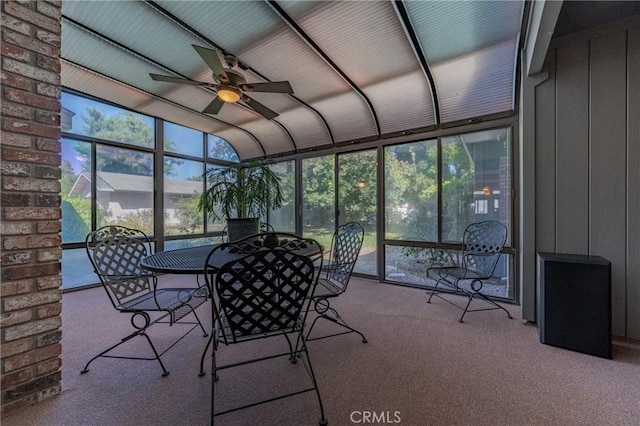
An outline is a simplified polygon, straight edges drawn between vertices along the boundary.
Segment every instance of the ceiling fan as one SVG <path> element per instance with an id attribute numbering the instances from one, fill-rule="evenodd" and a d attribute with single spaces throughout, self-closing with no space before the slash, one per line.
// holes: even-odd
<path id="1" fill-rule="evenodd" d="M 234 70 L 238 63 L 237 58 L 229 54 L 223 56 L 227 66 L 226 69 L 221 62 L 216 51 L 208 48 L 192 45 L 196 51 L 213 72 L 212 76 L 215 83 L 197 81 L 193 80 L 150 73 L 150 77 L 156 81 L 170 82 L 174 83 L 196 85 L 214 90 L 217 95 L 213 100 L 202 112 L 209 114 L 217 114 L 225 103 L 233 103 L 240 102 L 270 120 L 278 116 L 278 114 L 249 96 L 244 92 L 264 92 L 293 94 L 293 89 L 288 81 L 253 83 L 247 83 L 245 76 Z"/>

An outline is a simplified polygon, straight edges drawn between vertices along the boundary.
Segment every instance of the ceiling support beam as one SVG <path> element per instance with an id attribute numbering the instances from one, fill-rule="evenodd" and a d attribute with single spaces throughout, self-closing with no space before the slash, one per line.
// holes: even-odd
<path id="1" fill-rule="evenodd" d="M 432 75 L 426 58 L 420 45 L 420 43 L 411 23 L 406 9 L 402 0 L 396 0 L 393 4 L 408 37 L 411 43 L 414 52 L 420 64 L 426 79 L 431 89 L 436 126 L 440 127 L 441 125 L 440 111 L 438 97 L 434 79 Z"/>

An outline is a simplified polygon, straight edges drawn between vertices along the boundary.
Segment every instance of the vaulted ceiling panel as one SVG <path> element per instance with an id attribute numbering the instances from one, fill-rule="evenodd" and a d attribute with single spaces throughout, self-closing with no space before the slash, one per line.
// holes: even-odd
<path id="1" fill-rule="evenodd" d="M 473 118 L 491 114 L 514 110 L 514 80 L 515 42 L 508 41 L 501 44 L 441 63 L 432 68 L 438 92 L 440 96 L 441 116 L 444 123 Z"/>
<path id="2" fill-rule="evenodd" d="M 247 134 L 242 134 L 235 128 L 229 127 L 227 128 L 215 133 L 215 135 L 227 141 L 233 141 L 232 145 L 241 160 L 256 158 L 262 158 L 266 156 L 266 154 L 261 144 L 260 144 L 254 139 Z"/>
<path id="3" fill-rule="evenodd" d="M 282 126 L 278 125 L 275 121 L 269 121 L 270 126 L 266 126 L 258 121 L 253 121 L 242 127 L 255 135 L 259 140 L 265 151 L 266 155 L 276 155 L 282 152 L 295 152 L 293 141 Z"/>
<path id="4" fill-rule="evenodd" d="M 434 77 L 441 115 L 441 123 L 463 120 L 512 110 L 515 98 L 515 71 L 519 33 L 524 3 L 516 1 L 409 1 L 405 3 L 411 24 L 419 40 L 419 47 L 424 54 Z"/>
<path id="5" fill-rule="evenodd" d="M 367 104 L 340 75 L 335 72 L 323 59 L 264 2 L 248 1 L 244 2 L 220 2 L 213 2 L 209 8 L 196 8 L 186 2 L 169 2 L 160 4 L 169 12 L 182 21 L 188 22 L 196 31 L 212 41 L 221 48 L 237 56 L 242 64 L 253 69 L 259 70 L 260 74 L 272 81 L 286 80 L 291 83 L 295 96 L 318 110 L 325 118 L 339 141 L 342 134 L 355 135 L 361 138 L 376 134 L 375 125 Z M 348 124 L 349 129 L 345 129 L 344 108 L 324 102 L 317 102 L 337 95 L 349 98 L 347 107 L 351 117 Z M 272 108 L 271 100 L 277 103 L 283 95 L 269 94 L 252 94 L 257 100 Z M 244 22 L 250 27 L 247 31 Z M 247 38 L 253 41 L 247 42 Z"/>
<path id="6" fill-rule="evenodd" d="M 63 1 L 62 76 L 63 86 L 142 112 L 222 137 L 229 142 L 243 159 L 329 147 L 342 142 L 377 138 L 512 111 L 515 99 L 514 86 L 515 66 L 524 1 L 241 1 Z M 192 45 L 211 49 L 221 61 L 225 54 L 233 54 L 239 62 L 234 71 L 243 75 L 247 82 L 290 81 L 294 94 L 250 92 L 249 96 L 278 114 L 272 121 L 243 104 L 225 104 L 216 115 L 200 112 L 216 98 L 216 77 Z M 202 86 L 151 80 L 149 73 L 204 82 Z"/>
<path id="7" fill-rule="evenodd" d="M 435 126 L 435 120 L 433 102 L 429 85 L 425 84 L 425 77 L 422 70 L 417 70 L 406 74 L 396 76 L 390 80 L 372 84 L 363 87 L 376 109 L 380 122 L 380 126 L 383 134 L 393 133 L 403 131 L 410 131 L 421 128 Z"/>
<path id="8" fill-rule="evenodd" d="M 180 26 L 172 25 L 170 21 L 144 2 L 136 1 L 121 1 L 117 2 L 105 1 L 72 1 L 64 5 L 64 15 L 123 46 L 152 60 L 165 65 L 182 74 L 192 74 L 198 70 L 204 70 L 206 66 L 195 52 L 189 48 L 191 44 L 203 43 L 201 40 Z M 136 68 L 131 68 L 139 79 L 149 79 L 148 74 L 135 72 Z M 118 64 L 126 70 L 129 64 L 125 63 Z M 153 72 L 162 72 L 158 70 Z"/>
<path id="9" fill-rule="evenodd" d="M 316 147 L 331 147 L 333 143 L 329 130 L 325 125 L 318 114 L 307 108 L 300 107 L 288 110 L 280 115 L 276 120 L 284 125 L 292 136 L 295 144 L 295 149 L 304 151 Z"/>
<path id="10" fill-rule="evenodd" d="M 134 110 L 139 104 L 148 101 L 153 98 L 145 93 L 123 84 L 105 78 L 101 75 L 75 65 L 63 60 L 61 64 L 61 84 L 65 87 L 115 103 Z"/>
<path id="11" fill-rule="evenodd" d="M 391 2 L 378 1 L 374 2 L 319 2 L 314 8 L 304 7 L 308 2 L 297 2 L 287 1 L 280 3 L 285 10 L 313 40 L 319 47 L 364 93 L 372 103 L 380 123 L 381 133 L 387 133 L 395 131 L 402 127 L 408 129 L 435 125 L 434 107 L 428 80 L 421 68 Z M 394 123 L 397 110 L 404 111 L 404 118 L 401 124 Z M 326 16 L 331 16 L 332 20 L 327 20 Z M 399 85 L 397 79 L 403 80 Z"/>

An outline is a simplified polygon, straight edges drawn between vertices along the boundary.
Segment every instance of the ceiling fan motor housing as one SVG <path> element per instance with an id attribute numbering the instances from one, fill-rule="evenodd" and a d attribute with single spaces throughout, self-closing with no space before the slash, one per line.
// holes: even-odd
<path id="1" fill-rule="evenodd" d="M 227 75 L 231 84 L 237 86 L 246 83 L 246 79 L 245 76 L 240 73 L 233 70 L 226 70 Z"/>

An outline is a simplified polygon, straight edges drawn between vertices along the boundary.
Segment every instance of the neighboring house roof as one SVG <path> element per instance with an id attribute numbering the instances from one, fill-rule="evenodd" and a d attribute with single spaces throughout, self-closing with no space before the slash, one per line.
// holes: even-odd
<path id="1" fill-rule="evenodd" d="M 153 177 L 149 176 L 145 176 L 107 172 L 97 172 L 97 190 L 100 192 L 148 192 L 150 188 L 153 188 Z M 183 195 L 190 195 L 202 192 L 203 186 L 202 181 L 185 180 L 177 179 L 165 179 L 164 184 L 164 192 L 168 194 Z M 71 196 L 82 196 L 88 192 L 88 185 L 91 181 L 91 177 L 90 173 L 83 172 L 77 178 L 69 194 Z"/>

